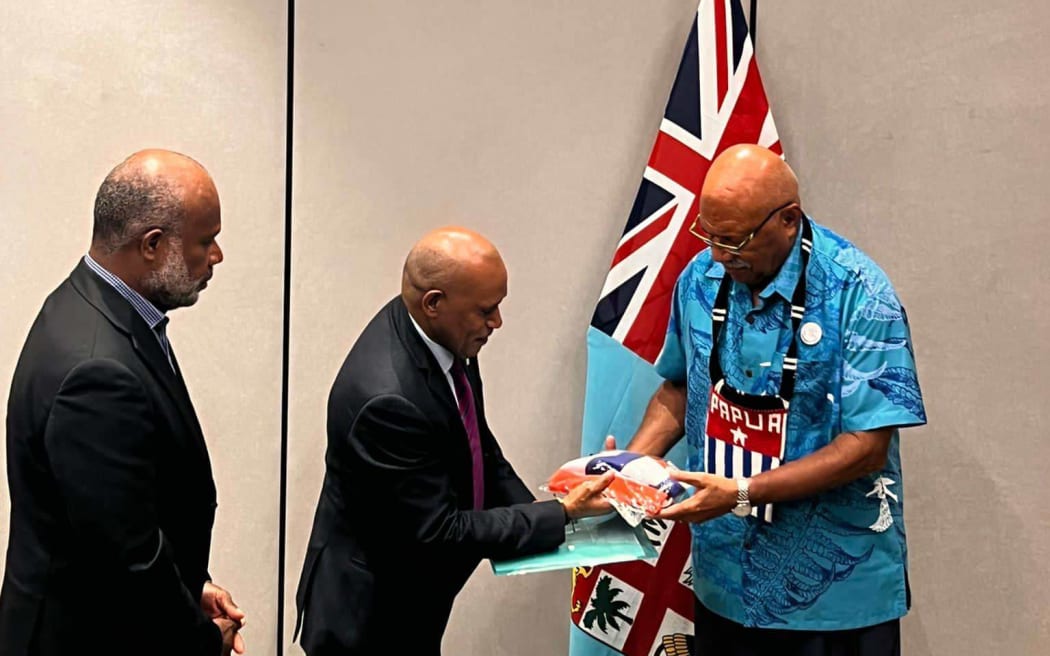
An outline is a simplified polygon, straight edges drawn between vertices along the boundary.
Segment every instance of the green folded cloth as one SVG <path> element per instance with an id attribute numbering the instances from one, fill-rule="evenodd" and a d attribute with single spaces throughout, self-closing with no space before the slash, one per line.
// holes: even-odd
<path id="1" fill-rule="evenodd" d="M 612 563 L 656 558 L 658 554 L 640 525 L 632 529 L 619 515 L 614 513 L 608 516 L 571 523 L 566 526 L 566 540 L 556 550 L 507 560 L 491 560 L 492 571 L 497 575 L 516 575 L 578 567 L 588 567 Z"/>

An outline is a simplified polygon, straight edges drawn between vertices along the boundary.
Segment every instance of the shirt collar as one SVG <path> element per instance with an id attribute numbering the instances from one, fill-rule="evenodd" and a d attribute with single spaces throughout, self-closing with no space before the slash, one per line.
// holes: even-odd
<path id="1" fill-rule="evenodd" d="M 760 298 L 768 300 L 774 293 L 778 294 L 787 301 L 791 300 L 801 272 L 801 226 L 794 244 L 787 258 L 776 275 L 763 289 L 759 294 Z M 711 260 L 711 264 L 705 273 L 708 278 L 719 278 L 726 275 L 724 266 Z"/>
<path id="2" fill-rule="evenodd" d="M 164 325 L 167 321 L 165 314 L 144 297 L 129 286 L 120 278 L 107 270 L 92 258 L 90 254 L 86 254 L 83 261 L 92 271 L 108 284 L 121 296 L 128 301 L 147 324 L 151 330 L 156 330 L 158 325 Z"/>
<path id="3" fill-rule="evenodd" d="M 780 295 L 785 301 L 791 301 L 802 270 L 801 243 L 802 226 L 800 225 L 796 235 L 796 240 L 787 258 L 776 275 L 759 294 L 760 298 L 767 299 L 775 293 Z"/>
<path id="4" fill-rule="evenodd" d="M 415 320 L 409 312 L 409 317 L 413 326 L 434 356 L 438 363 L 443 373 L 448 373 L 454 362 L 454 355 L 446 348 L 434 341 L 426 334 Z"/>

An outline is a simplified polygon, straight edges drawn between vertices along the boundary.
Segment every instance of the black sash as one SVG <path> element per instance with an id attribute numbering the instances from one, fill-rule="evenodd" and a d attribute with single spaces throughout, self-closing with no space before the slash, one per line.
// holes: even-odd
<path id="1" fill-rule="evenodd" d="M 720 362 L 720 336 L 727 316 L 729 295 L 732 280 L 727 271 L 719 288 L 712 312 L 712 347 L 710 355 L 709 370 L 712 387 L 717 387 L 719 382 L 724 382 L 719 391 L 728 399 L 744 407 L 758 410 L 771 409 L 778 407 L 788 408 L 794 392 L 798 358 L 798 344 L 800 328 L 805 311 L 807 270 L 812 246 L 812 232 L 809 220 L 804 214 L 801 220 L 802 238 L 801 236 L 802 260 L 801 271 L 793 293 L 791 305 L 792 338 L 787 354 L 784 356 L 779 394 L 775 396 L 748 394 L 734 388 L 723 381 L 724 375 Z"/>

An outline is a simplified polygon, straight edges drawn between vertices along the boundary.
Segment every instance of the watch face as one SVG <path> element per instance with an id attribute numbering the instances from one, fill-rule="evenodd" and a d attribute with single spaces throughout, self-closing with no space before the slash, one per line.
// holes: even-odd
<path id="1" fill-rule="evenodd" d="M 750 504 L 746 503 L 742 503 L 735 506 L 732 510 L 733 514 L 739 517 L 744 517 L 748 516 L 751 512 L 752 508 Z"/>

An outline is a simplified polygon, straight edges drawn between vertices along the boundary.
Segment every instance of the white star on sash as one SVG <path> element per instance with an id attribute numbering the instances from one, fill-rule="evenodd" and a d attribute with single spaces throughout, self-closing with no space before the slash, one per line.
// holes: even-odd
<path id="1" fill-rule="evenodd" d="M 737 427 L 735 427 L 731 432 L 733 439 L 734 444 L 738 444 L 742 446 L 746 447 L 746 441 L 749 437 L 748 434 Z"/>

